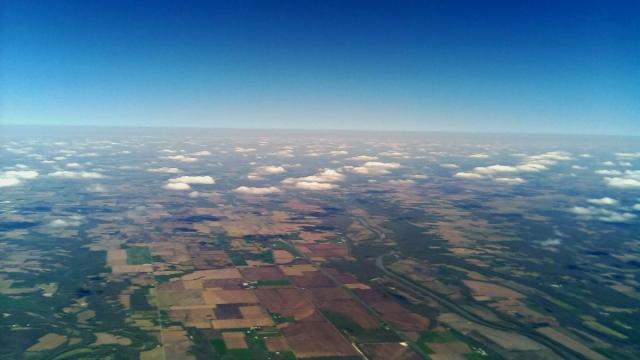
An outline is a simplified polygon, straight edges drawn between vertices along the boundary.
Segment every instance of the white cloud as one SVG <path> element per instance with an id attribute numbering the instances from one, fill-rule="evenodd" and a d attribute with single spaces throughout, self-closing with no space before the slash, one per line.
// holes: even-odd
<path id="1" fill-rule="evenodd" d="M 179 169 L 174 167 L 161 167 L 159 168 L 152 168 L 145 170 L 149 172 L 162 173 L 171 173 L 171 174 L 183 172 Z"/>
<path id="2" fill-rule="evenodd" d="M 106 192 L 106 188 L 100 184 L 95 184 L 88 187 L 87 186 L 87 191 L 99 193 Z"/>
<path id="3" fill-rule="evenodd" d="M 196 152 L 191 154 L 193 156 L 206 156 L 211 155 L 211 152 L 205 150 L 203 151 Z"/>
<path id="4" fill-rule="evenodd" d="M 250 148 L 236 147 L 235 150 L 235 152 L 242 153 L 244 153 L 253 152 L 257 150 L 254 148 Z"/>
<path id="5" fill-rule="evenodd" d="M 72 226 L 80 226 L 82 217 L 80 216 L 70 216 L 69 218 L 65 219 L 56 219 L 50 222 L 47 226 L 57 228 L 62 228 Z"/>
<path id="6" fill-rule="evenodd" d="M 328 152 L 332 155 L 336 156 L 337 155 L 344 155 L 348 154 L 348 151 L 342 150 L 336 150 Z"/>
<path id="7" fill-rule="evenodd" d="M 501 183 L 503 183 L 509 185 L 516 185 L 521 184 L 525 182 L 525 180 L 519 177 L 498 177 L 500 178 L 495 178 L 494 181 Z"/>
<path id="8" fill-rule="evenodd" d="M 561 244 L 561 240 L 557 238 L 551 238 L 540 242 L 540 245 L 545 246 L 556 246 Z"/>
<path id="9" fill-rule="evenodd" d="M 606 177 L 605 180 L 606 185 L 610 187 L 626 189 L 631 189 L 640 188 L 640 180 L 630 178 L 614 177 Z"/>
<path id="10" fill-rule="evenodd" d="M 360 156 L 355 156 L 347 159 L 347 160 L 360 161 L 369 161 L 378 160 L 378 157 L 374 156 L 362 155 L 358 155 Z"/>
<path id="11" fill-rule="evenodd" d="M 189 184 L 185 183 L 168 183 L 164 185 L 163 188 L 169 190 L 190 190 L 191 188 Z"/>
<path id="12" fill-rule="evenodd" d="M 595 173 L 599 175 L 612 176 L 617 176 L 622 175 L 622 172 L 618 170 L 612 170 L 603 169 L 599 170 L 596 170 Z"/>
<path id="13" fill-rule="evenodd" d="M 181 176 L 181 177 L 169 179 L 168 182 L 171 183 L 198 184 L 215 184 L 215 180 L 210 176 Z"/>
<path id="14" fill-rule="evenodd" d="M 636 218 L 636 215 L 628 212 L 621 212 L 605 209 L 593 207 L 581 207 L 577 206 L 568 210 L 572 213 L 583 219 L 588 220 L 596 219 L 604 222 L 617 223 L 621 223 L 628 222 Z"/>
<path id="15" fill-rule="evenodd" d="M 415 183 L 415 181 L 410 179 L 392 179 L 394 180 L 389 180 L 388 183 L 392 185 L 397 185 L 402 186 L 411 185 Z"/>
<path id="16" fill-rule="evenodd" d="M 605 161 L 601 163 L 603 164 L 601 165 L 610 166 L 615 166 L 615 163 L 611 161 Z"/>
<path id="17" fill-rule="evenodd" d="M 307 190 L 328 190 L 336 188 L 338 186 L 333 184 L 320 182 L 310 181 L 299 181 L 301 182 L 296 182 L 294 186 L 297 188 Z"/>
<path id="18" fill-rule="evenodd" d="M 75 162 L 71 163 L 66 164 L 66 167 L 71 168 L 79 168 L 82 166 L 79 163 Z"/>
<path id="19" fill-rule="evenodd" d="M 621 176 L 611 177 L 605 177 L 605 182 L 607 186 L 616 188 L 627 189 L 633 189 L 640 188 L 640 170 L 627 170 L 623 173 L 619 174 Z"/>
<path id="20" fill-rule="evenodd" d="M 277 187 L 272 186 L 268 187 L 253 187 L 241 186 L 233 190 L 234 192 L 242 194 L 253 195 L 264 195 L 269 194 L 281 192 L 280 191 Z"/>
<path id="21" fill-rule="evenodd" d="M 618 200 L 608 197 L 601 197 L 603 198 L 588 199 L 587 202 L 588 202 L 595 205 L 616 205 L 618 204 Z"/>
<path id="22" fill-rule="evenodd" d="M 84 171 L 57 171 L 48 174 L 48 176 L 63 178 L 72 179 L 95 179 L 105 177 L 100 173 L 96 172 Z"/>
<path id="23" fill-rule="evenodd" d="M 460 167 L 456 164 L 450 163 L 443 163 L 445 164 L 440 164 L 440 167 L 448 169 L 456 169 Z"/>
<path id="24" fill-rule="evenodd" d="M 304 177 L 296 178 L 288 178 L 283 180 L 282 183 L 287 184 L 295 184 L 300 182 L 321 183 L 330 183 L 343 181 L 345 177 L 344 175 L 337 171 L 332 169 L 326 169 L 321 171 L 314 175 Z"/>
<path id="25" fill-rule="evenodd" d="M 389 174 L 391 169 L 396 169 L 400 168 L 400 164 L 394 162 L 390 163 L 378 162 L 372 161 L 368 161 L 364 165 L 356 167 L 346 167 L 344 168 L 350 171 L 362 175 L 382 175 Z"/>
<path id="26" fill-rule="evenodd" d="M 615 156 L 620 159 L 628 160 L 635 159 L 640 159 L 640 152 L 617 152 L 619 153 L 615 153 Z"/>
<path id="27" fill-rule="evenodd" d="M 469 172 L 459 172 L 454 175 L 454 176 L 459 178 L 470 179 L 481 179 L 485 178 L 485 176 L 480 174 Z"/>
<path id="28" fill-rule="evenodd" d="M 467 157 L 471 158 L 482 159 L 490 158 L 490 155 L 483 153 L 475 153 L 477 154 L 472 154 Z"/>
<path id="29" fill-rule="evenodd" d="M 636 203 L 636 204 L 632 206 L 632 209 L 636 211 L 640 211 L 640 203 Z"/>
<path id="30" fill-rule="evenodd" d="M 579 170 L 583 170 L 587 169 L 587 167 L 578 165 L 572 165 L 572 167 L 571 165 L 572 169 Z"/>
<path id="31" fill-rule="evenodd" d="M 31 180 L 36 178 L 40 175 L 37 171 L 29 170 L 8 170 L 10 171 L 0 172 L 0 187 L 6 187 L 15 186 L 21 184 L 23 180 Z"/>
<path id="32" fill-rule="evenodd" d="M 172 160 L 178 161 L 185 162 L 193 162 L 198 161 L 198 158 L 186 156 L 184 155 L 173 155 L 164 157 L 162 158 Z"/>

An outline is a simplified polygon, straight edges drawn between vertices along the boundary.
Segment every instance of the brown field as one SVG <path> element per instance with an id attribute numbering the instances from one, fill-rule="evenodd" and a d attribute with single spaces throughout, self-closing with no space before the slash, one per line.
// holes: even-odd
<path id="1" fill-rule="evenodd" d="M 258 267 L 246 267 L 238 268 L 241 274 L 245 281 L 271 280 L 281 279 L 285 278 L 285 274 L 281 271 L 279 267 L 275 266 L 262 266 Z"/>
<path id="2" fill-rule="evenodd" d="M 123 265 L 127 265 L 127 251 L 122 249 L 110 249 L 107 253 L 107 262 L 109 266 L 114 267 L 112 266 Z"/>
<path id="3" fill-rule="evenodd" d="M 607 358 L 592 350 L 588 347 L 580 342 L 572 338 L 560 331 L 550 327 L 545 327 L 536 329 L 536 330 L 550 339 L 582 355 L 586 358 L 592 360 L 604 360 Z"/>
<path id="4" fill-rule="evenodd" d="M 347 247 L 343 244 L 320 243 L 322 244 L 312 244 L 296 245 L 296 248 L 302 253 L 312 257 L 326 257 L 345 258 L 349 256 Z"/>
<path id="5" fill-rule="evenodd" d="M 475 296 L 487 296 L 493 298 L 501 298 L 516 299 L 520 299 L 526 296 L 522 294 L 506 287 L 491 283 L 479 281 L 471 280 L 463 280 L 464 284 L 472 290 Z"/>
<path id="6" fill-rule="evenodd" d="M 270 316 L 264 309 L 263 307 L 259 305 L 254 305 L 256 306 L 241 306 L 240 305 L 239 310 L 243 318 L 265 318 Z"/>
<path id="7" fill-rule="evenodd" d="M 175 305 L 205 305 L 201 290 L 171 290 L 169 291 L 157 291 L 157 297 L 158 301 L 161 308 L 166 308 Z"/>
<path id="8" fill-rule="evenodd" d="M 225 279 L 242 278 L 240 272 L 235 268 L 225 268 L 221 269 L 202 270 L 193 272 L 193 273 L 182 276 L 182 280 L 194 280 Z"/>
<path id="9" fill-rule="evenodd" d="M 245 338 L 244 332 L 223 332 L 222 335 L 225 344 L 227 348 L 232 349 L 241 349 L 248 348 Z"/>
<path id="10" fill-rule="evenodd" d="M 291 253 L 285 250 L 273 250 L 274 263 L 279 264 L 287 264 L 293 261 L 296 258 Z"/>
<path id="11" fill-rule="evenodd" d="M 179 326 L 170 326 L 172 327 L 165 328 L 161 330 L 162 334 L 161 338 L 162 338 L 164 350 L 165 359 L 176 359 L 195 360 L 194 356 L 186 354 L 193 344 L 189 338 L 185 330 Z"/>
<path id="12" fill-rule="evenodd" d="M 378 320 L 371 315 L 361 304 L 352 299 L 344 299 L 342 300 L 332 300 L 324 302 L 319 306 L 321 309 L 339 313 L 350 318 L 357 323 L 364 329 L 375 329 L 380 327 Z"/>
<path id="13" fill-rule="evenodd" d="M 368 357 L 373 360 L 418 360 L 422 358 L 410 348 L 408 346 L 404 346 L 398 343 L 376 343 L 372 344 L 365 344 L 361 346 Z"/>
<path id="14" fill-rule="evenodd" d="M 238 289 L 242 289 L 242 284 L 244 281 L 240 277 L 235 279 L 210 279 L 202 281 L 203 288 L 217 288 L 229 290 Z"/>
<path id="15" fill-rule="evenodd" d="M 287 339 L 283 336 L 273 336 L 275 337 L 271 337 L 265 338 L 265 344 L 267 348 L 270 352 L 274 352 L 289 351 L 290 347 L 286 340 Z"/>
<path id="16" fill-rule="evenodd" d="M 115 273 L 149 273 L 153 272 L 153 265 L 151 264 L 144 264 L 142 265 L 118 265 L 112 266 L 112 272 Z"/>
<path id="17" fill-rule="evenodd" d="M 301 287 L 306 288 L 329 287 L 333 287 L 334 283 L 331 279 L 326 276 L 319 271 L 314 271 L 312 272 L 305 272 L 299 276 L 295 276 L 291 277 L 291 279 L 295 285 Z"/>
<path id="18" fill-rule="evenodd" d="M 206 289 L 202 292 L 202 296 L 206 304 L 215 305 L 222 304 L 245 303 L 258 303 L 258 300 L 255 294 L 252 290 L 233 290 L 211 289 Z"/>
<path id="19" fill-rule="evenodd" d="M 271 317 L 266 318 L 258 318 L 236 319 L 211 320 L 211 324 L 214 329 L 219 329 L 221 330 L 228 329 L 249 328 L 253 326 L 273 326 L 274 323 Z"/>
<path id="20" fill-rule="evenodd" d="M 308 317 L 313 313 L 315 309 L 313 305 L 304 295 L 303 291 L 293 288 L 263 288 L 259 289 L 256 289 L 255 292 L 262 305 L 272 312 L 278 313 L 285 316 L 294 316 L 298 320 Z"/>
<path id="21" fill-rule="evenodd" d="M 67 342 L 67 337 L 63 335 L 53 333 L 49 333 L 39 338 L 37 343 L 33 345 L 26 350 L 28 352 L 36 352 L 50 350 L 54 349 L 62 345 Z"/>
<path id="22" fill-rule="evenodd" d="M 304 322 L 291 324 L 281 329 L 283 335 L 286 339 L 296 357 L 311 357 L 334 356 L 352 356 L 357 355 L 351 346 L 332 325 L 325 321 L 323 322 Z"/>
<path id="23" fill-rule="evenodd" d="M 213 308 L 209 306 L 206 308 L 193 308 L 189 309 L 172 307 L 169 313 L 171 320 L 178 321 L 183 323 L 187 326 L 199 328 L 211 328 L 210 321 L 211 320 L 216 318 Z"/>
<path id="24" fill-rule="evenodd" d="M 314 242 L 316 241 L 325 239 L 336 235 L 335 232 L 310 232 L 304 231 L 299 233 L 299 237 L 306 242 Z"/>
<path id="25" fill-rule="evenodd" d="M 402 331 L 421 331 L 427 328 L 429 324 L 429 319 L 406 309 L 396 302 L 390 299 L 384 295 L 374 290 L 362 290 L 356 289 L 355 292 L 361 299 L 381 314 L 381 316 L 393 326 Z"/>
<path id="26" fill-rule="evenodd" d="M 306 292 L 314 305 L 319 306 L 328 301 L 335 300 L 342 300 L 351 299 L 351 295 L 341 288 L 337 287 L 324 287 L 322 288 L 314 288 L 310 289 Z"/>
<path id="27" fill-rule="evenodd" d="M 102 332 L 98 332 L 100 333 L 95 333 L 96 341 L 90 346 L 98 346 L 103 345 L 116 344 L 124 346 L 129 346 L 133 342 L 129 338 Z"/>
<path id="28" fill-rule="evenodd" d="M 300 264 L 298 265 L 280 265 L 279 267 L 283 272 L 284 273 L 289 276 L 298 276 L 302 275 L 306 272 L 313 272 L 318 270 L 312 265 L 310 264 Z"/>

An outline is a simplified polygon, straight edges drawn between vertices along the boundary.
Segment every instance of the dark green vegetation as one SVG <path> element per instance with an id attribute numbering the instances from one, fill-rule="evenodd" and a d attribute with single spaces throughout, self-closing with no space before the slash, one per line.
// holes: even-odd
<path id="1" fill-rule="evenodd" d="M 135 265 L 148 264 L 152 262 L 152 257 L 148 247 L 138 246 L 133 247 L 126 248 L 127 254 L 127 262 L 131 265 Z"/>

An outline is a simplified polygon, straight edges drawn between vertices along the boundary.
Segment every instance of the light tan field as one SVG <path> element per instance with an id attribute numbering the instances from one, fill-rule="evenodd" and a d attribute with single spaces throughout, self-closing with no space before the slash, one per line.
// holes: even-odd
<path id="1" fill-rule="evenodd" d="M 258 300 L 255 294 L 252 290 L 233 290 L 211 289 L 205 289 L 202 293 L 205 303 L 211 305 L 227 304 L 244 303 L 258 303 Z"/>
<path id="2" fill-rule="evenodd" d="M 37 343 L 28 348 L 26 352 L 37 352 L 55 349 L 56 348 L 64 344 L 67 340 L 66 336 L 54 333 L 49 333 L 39 338 Z"/>
<path id="3" fill-rule="evenodd" d="M 244 332 L 223 332 L 222 335 L 225 344 L 228 349 L 241 349 L 248 348 L 245 338 Z"/>
<path id="4" fill-rule="evenodd" d="M 475 296 L 487 296 L 493 298 L 497 298 L 520 299 L 525 298 L 525 295 L 513 290 L 503 286 L 491 283 L 479 281 L 471 280 L 463 280 L 464 284 L 472 290 Z"/>
<path id="5" fill-rule="evenodd" d="M 583 344 L 572 338 L 560 331 L 551 327 L 537 328 L 536 330 L 550 339 L 574 351 L 579 353 L 584 356 L 588 359 L 593 360 L 605 360 L 607 358 L 592 350 Z"/>

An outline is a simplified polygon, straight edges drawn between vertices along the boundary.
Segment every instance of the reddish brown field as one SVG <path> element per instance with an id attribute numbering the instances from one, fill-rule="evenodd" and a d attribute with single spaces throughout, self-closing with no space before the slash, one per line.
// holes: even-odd
<path id="1" fill-rule="evenodd" d="M 296 357 L 311 357 L 334 356 L 350 356 L 357 355 L 351 346 L 333 326 L 324 320 L 323 322 L 304 322 L 291 324 L 281 329 L 282 332 Z"/>
<path id="2" fill-rule="evenodd" d="M 275 266 L 262 266 L 258 267 L 248 267 L 238 268 L 241 274 L 245 281 L 271 280 L 282 279 L 286 277 L 279 267 Z"/>
<path id="3" fill-rule="evenodd" d="M 406 331 L 421 331 L 427 328 L 429 324 L 429 320 L 421 315 L 412 312 L 406 309 L 396 302 L 390 299 L 384 295 L 374 290 L 363 290 L 357 289 L 353 291 L 364 301 L 378 312 L 382 315 L 381 316 L 393 326 L 399 330 Z"/>
<path id="4" fill-rule="evenodd" d="M 310 272 L 304 272 L 303 275 L 290 277 L 290 278 L 296 286 L 307 288 L 329 287 L 333 287 L 334 285 L 333 281 L 318 271 L 314 271 Z"/>
<path id="5" fill-rule="evenodd" d="M 364 344 L 362 347 L 365 353 L 370 359 L 375 360 L 418 360 L 422 358 L 410 348 L 406 346 L 403 346 L 398 343 L 378 343 L 374 344 Z"/>
<path id="6" fill-rule="evenodd" d="M 378 320 L 371 315 L 361 304 L 352 299 L 347 299 L 343 300 L 333 300 L 325 302 L 320 306 L 321 309 L 339 313 L 350 318 L 357 323 L 363 328 L 368 329 L 375 329 L 380 327 Z"/>
<path id="7" fill-rule="evenodd" d="M 298 320 L 306 317 L 310 315 L 314 312 L 314 307 L 312 303 L 308 301 L 301 290 L 290 288 L 261 288 L 255 290 L 255 293 L 262 305 L 272 312 L 278 313 L 284 316 L 293 316 Z"/>

